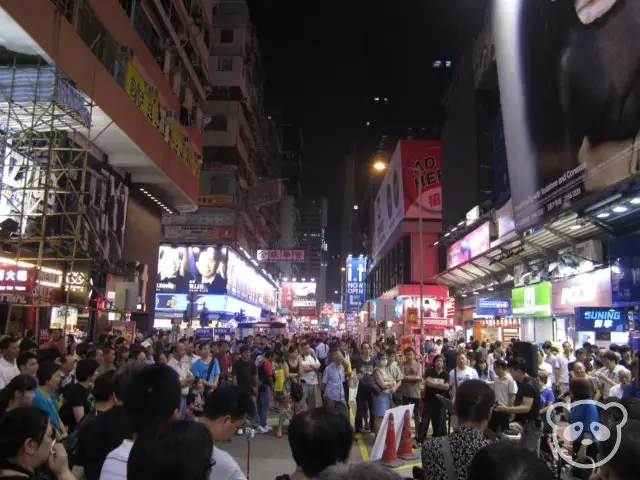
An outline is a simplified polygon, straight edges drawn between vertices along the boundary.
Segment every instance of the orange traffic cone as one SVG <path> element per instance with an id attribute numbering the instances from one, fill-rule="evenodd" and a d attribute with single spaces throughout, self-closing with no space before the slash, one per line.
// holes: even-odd
<path id="1" fill-rule="evenodd" d="M 403 463 L 399 460 L 397 456 L 396 447 L 395 432 L 394 417 L 391 412 L 389 415 L 385 440 L 385 446 L 381 460 L 382 463 L 387 466 L 392 467 L 398 466 Z"/>
<path id="2" fill-rule="evenodd" d="M 420 457 L 413 452 L 411 436 L 410 416 L 409 409 L 405 413 L 401 438 L 397 454 L 400 459 L 407 460 L 414 460 Z"/>

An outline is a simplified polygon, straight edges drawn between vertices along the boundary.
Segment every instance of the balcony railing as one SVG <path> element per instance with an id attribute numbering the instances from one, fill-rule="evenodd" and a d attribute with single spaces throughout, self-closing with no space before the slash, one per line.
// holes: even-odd
<path id="1" fill-rule="evenodd" d="M 56 7 L 71 24 L 73 20 L 73 16 L 75 0 L 51 0 Z"/>
<path id="2" fill-rule="evenodd" d="M 78 12 L 77 31 L 78 35 L 121 86 L 124 84 L 125 61 L 122 57 L 123 51 L 121 47 L 118 43 L 111 35 L 87 3 L 83 3 Z"/>
<path id="3" fill-rule="evenodd" d="M 165 56 L 164 49 L 162 45 L 162 41 L 145 12 L 138 2 L 136 4 L 133 15 L 134 21 L 134 28 L 155 59 L 161 70 L 164 70 L 164 60 Z"/>

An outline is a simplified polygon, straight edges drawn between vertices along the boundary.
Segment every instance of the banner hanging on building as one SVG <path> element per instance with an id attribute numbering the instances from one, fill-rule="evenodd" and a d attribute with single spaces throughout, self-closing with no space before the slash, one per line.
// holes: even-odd
<path id="1" fill-rule="evenodd" d="M 375 259 L 404 218 L 440 219 L 442 206 L 441 173 L 441 145 L 439 141 L 416 140 L 404 140 L 399 142 L 391 158 L 390 162 L 374 203 L 374 222 L 373 245 L 372 252 Z"/>
<path id="2" fill-rule="evenodd" d="M 493 19 L 501 100 L 507 150 L 509 176 L 517 229 L 523 229 L 574 204 L 580 199 L 607 189 L 637 174 L 640 125 L 640 84 L 637 80 L 640 63 L 640 54 L 635 46 L 640 44 L 640 1 L 590 2 L 599 6 L 585 6 L 588 2 L 573 2 L 542 0 L 493 0 Z"/>
<path id="3" fill-rule="evenodd" d="M 346 312 L 355 312 L 359 311 L 365 300 L 367 259 L 364 257 L 353 257 L 349 256 L 346 262 Z"/>

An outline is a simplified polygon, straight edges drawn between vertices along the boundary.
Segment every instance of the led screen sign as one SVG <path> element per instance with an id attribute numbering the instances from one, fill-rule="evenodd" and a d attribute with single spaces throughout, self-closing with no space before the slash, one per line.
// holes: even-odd
<path id="1" fill-rule="evenodd" d="M 348 257 L 346 263 L 346 269 L 345 273 L 346 279 L 346 312 L 358 312 L 365 300 L 367 259 L 363 257 Z"/>
<path id="2" fill-rule="evenodd" d="M 512 290 L 512 297 L 511 306 L 513 315 L 525 317 L 547 317 L 551 316 L 551 282 L 543 282 L 537 284 L 516 288 Z"/>
<path id="3" fill-rule="evenodd" d="M 627 331 L 627 318 L 625 310 L 621 308 L 576 307 L 575 312 L 575 320 L 576 330 L 581 331 L 596 331 L 623 332 Z"/>
<path id="4" fill-rule="evenodd" d="M 477 298 L 476 301 L 475 314 L 481 316 L 505 316 L 510 314 L 511 308 L 511 303 L 510 299 L 498 298 Z"/>

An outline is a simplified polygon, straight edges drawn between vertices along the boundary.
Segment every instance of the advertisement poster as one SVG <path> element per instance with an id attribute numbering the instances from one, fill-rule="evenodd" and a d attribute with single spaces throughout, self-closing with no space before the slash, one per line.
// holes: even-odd
<path id="1" fill-rule="evenodd" d="M 346 278 L 346 312 L 358 312 L 365 301 L 366 287 L 366 283 L 367 259 L 363 257 L 348 257 L 346 263 L 346 270 L 345 274 Z"/>
<path id="2" fill-rule="evenodd" d="M 317 312 L 316 287 L 316 282 L 284 282 L 281 286 L 281 307 L 287 309 L 288 311 L 300 316 L 316 316 Z"/>
<path id="3" fill-rule="evenodd" d="M 516 288 L 512 290 L 512 297 L 511 306 L 513 315 L 528 317 L 547 317 L 551 316 L 551 282 L 543 282 L 537 284 Z"/>
<path id="4" fill-rule="evenodd" d="M 640 51 L 636 47 L 640 42 L 640 1 L 602 1 L 596 2 L 533 0 L 493 0 L 493 18 L 501 99 L 504 121 L 510 183 L 517 229 L 523 229 L 570 206 L 580 199 L 607 189 L 637 173 L 640 123 L 640 83 L 637 78 L 640 67 Z"/>
<path id="5" fill-rule="evenodd" d="M 486 223 L 468 234 L 462 239 L 450 246 L 447 251 L 447 269 L 450 269 L 468 261 L 486 251 L 490 248 L 490 227 L 488 221 Z"/>
<path id="6" fill-rule="evenodd" d="M 215 294 L 225 294 L 227 289 L 227 270 L 228 248 L 218 246 L 186 246 L 160 245 L 159 250 L 157 284 L 157 293 L 180 293 L 197 292 Z"/>
<path id="7" fill-rule="evenodd" d="M 640 244 L 640 235 L 634 234 L 612 240 L 609 245 L 609 256 L 611 264 L 611 287 L 612 305 L 617 306 L 631 306 L 640 301 L 640 251 L 638 247 Z"/>
<path id="8" fill-rule="evenodd" d="M 407 218 L 440 219 L 442 206 L 441 171 L 441 145 L 439 141 L 416 140 L 404 140 L 399 142 L 391 158 L 390 162 L 374 203 L 374 220 L 373 253 L 374 258 L 378 255 L 403 219 Z"/>

